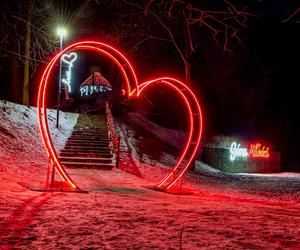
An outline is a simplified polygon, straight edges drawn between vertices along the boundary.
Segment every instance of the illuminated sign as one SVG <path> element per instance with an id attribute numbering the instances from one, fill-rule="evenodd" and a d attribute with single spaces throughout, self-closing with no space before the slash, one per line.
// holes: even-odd
<path id="1" fill-rule="evenodd" d="M 262 146 L 260 143 L 255 143 L 257 144 L 252 144 L 250 145 L 249 156 L 251 156 L 255 158 L 269 158 L 270 156 L 269 151 L 269 147 Z"/>
<path id="2" fill-rule="evenodd" d="M 110 83 L 102 76 L 100 72 L 93 72 L 81 85 L 80 90 L 81 96 L 86 96 L 94 94 L 92 93 L 103 92 L 107 92 L 112 90 L 112 87 Z"/>
<path id="3" fill-rule="evenodd" d="M 77 54 L 73 52 L 72 52 L 68 54 L 64 54 L 62 57 L 62 61 L 68 66 L 68 70 L 66 72 L 65 77 L 62 78 L 62 83 L 66 84 L 68 87 L 68 93 L 72 92 L 71 91 L 71 71 L 73 66 L 73 62 L 77 59 Z"/>
<path id="4" fill-rule="evenodd" d="M 235 142 L 234 141 L 231 145 L 230 150 L 230 160 L 233 161 L 237 158 L 235 157 L 242 157 L 244 158 L 248 156 L 248 153 L 247 148 L 241 148 L 240 145 Z"/>
<path id="5" fill-rule="evenodd" d="M 86 85 L 80 88 L 80 90 L 81 96 L 85 96 L 92 95 L 94 93 L 103 92 L 107 92 L 112 90 L 112 88 L 103 86 L 95 85 Z"/>
<path id="6" fill-rule="evenodd" d="M 250 149 L 249 150 L 246 148 L 241 147 L 241 145 L 235 142 L 233 142 L 230 147 L 230 160 L 233 161 L 238 157 L 247 158 L 247 157 L 258 158 L 270 158 L 269 147 L 263 146 L 259 143 L 253 144 L 250 145 Z"/>

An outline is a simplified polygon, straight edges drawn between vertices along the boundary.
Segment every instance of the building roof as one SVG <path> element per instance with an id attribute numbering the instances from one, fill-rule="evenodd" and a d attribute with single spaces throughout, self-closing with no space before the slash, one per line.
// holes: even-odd
<path id="1" fill-rule="evenodd" d="M 110 88 L 112 88 L 112 85 L 99 73 L 101 72 L 95 72 L 89 76 L 81 85 L 81 86 L 92 85 L 104 86 Z"/>

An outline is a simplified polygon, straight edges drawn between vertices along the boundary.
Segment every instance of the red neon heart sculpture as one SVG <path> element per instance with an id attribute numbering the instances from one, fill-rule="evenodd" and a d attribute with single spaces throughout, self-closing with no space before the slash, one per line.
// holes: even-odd
<path id="1" fill-rule="evenodd" d="M 41 78 L 38 95 L 37 109 L 39 126 L 42 138 L 47 154 L 54 165 L 57 172 L 65 182 L 67 182 L 74 188 L 78 188 L 78 187 L 68 174 L 59 159 L 56 152 L 51 138 L 47 119 L 46 100 L 46 96 L 49 79 L 55 65 L 63 54 L 76 50 L 88 50 L 97 52 L 107 57 L 115 63 L 119 68 L 126 84 L 126 93 L 130 98 L 139 97 L 140 93 L 152 86 L 158 84 L 163 84 L 168 86 L 179 94 L 186 105 L 189 115 L 189 131 L 188 140 L 176 164 L 168 175 L 162 179 L 160 183 L 156 187 L 157 189 L 168 190 L 172 189 L 187 171 L 195 155 L 200 143 L 202 132 L 202 116 L 199 103 L 195 95 L 190 88 L 180 81 L 176 79 L 168 77 L 164 77 L 138 84 L 137 78 L 132 66 L 127 58 L 120 52 L 114 48 L 106 44 L 94 41 L 85 41 L 72 44 L 53 57 L 45 69 Z"/>

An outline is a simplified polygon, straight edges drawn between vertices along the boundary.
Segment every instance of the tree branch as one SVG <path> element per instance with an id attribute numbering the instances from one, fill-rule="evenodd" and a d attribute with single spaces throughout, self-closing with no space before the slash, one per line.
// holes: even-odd
<path id="1" fill-rule="evenodd" d="M 131 47 L 133 48 L 129 49 L 128 53 L 132 53 L 130 52 L 135 49 L 140 45 L 150 39 L 160 40 L 163 41 L 172 42 L 171 40 L 157 37 L 150 35 L 146 37 L 145 38 L 138 42 L 133 46 Z"/>
<path id="2" fill-rule="evenodd" d="M 286 19 L 282 20 L 283 24 L 284 22 L 288 22 L 290 20 L 300 12 L 300 7 L 294 11 L 291 15 L 289 15 Z"/>
<path id="3" fill-rule="evenodd" d="M 175 38 L 171 29 L 161 20 L 159 16 L 155 15 L 154 16 L 157 20 L 168 33 L 171 39 L 171 40 L 179 54 L 180 54 L 180 56 L 185 63 L 186 59 L 183 52 L 181 50 Z"/>

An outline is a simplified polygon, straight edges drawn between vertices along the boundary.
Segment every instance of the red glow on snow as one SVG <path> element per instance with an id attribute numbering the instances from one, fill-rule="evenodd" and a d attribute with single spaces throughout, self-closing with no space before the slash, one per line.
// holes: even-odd
<path id="1" fill-rule="evenodd" d="M 254 158 L 268 158 L 270 157 L 269 148 L 270 147 L 263 146 L 259 143 L 255 143 L 257 144 L 251 144 L 250 147 L 249 152 L 249 156 L 252 156 Z"/>
<path id="2" fill-rule="evenodd" d="M 68 183 L 74 188 L 79 188 L 68 174 L 59 159 L 53 144 L 50 133 L 47 119 L 46 100 L 46 94 L 50 76 L 53 72 L 55 66 L 63 54 L 77 50 L 83 50 L 94 51 L 106 56 L 114 62 L 119 68 L 123 76 L 126 83 L 126 90 L 122 89 L 122 94 L 127 94 L 128 97 L 138 97 L 143 90 L 158 84 L 163 84 L 169 86 L 171 90 L 176 91 L 182 99 L 187 109 L 189 116 L 189 130 L 187 142 L 176 164 L 167 176 L 163 178 L 157 186 L 158 189 L 165 190 L 172 190 L 176 189 L 175 184 L 180 183 L 184 175 L 190 167 L 200 143 L 202 132 L 202 115 L 200 105 L 195 95 L 190 88 L 180 81 L 174 78 L 168 77 L 163 77 L 145 82 L 139 85 L 137 79 L 137 78 L 132 66 L 124 55 L 119 51 L 109 45 L 94 41 L 84 41 L 75 43 L 67 47 L 52 58 L 43 73 L 40 83 L 38 94 L 37 106 L 38 120 L 41 135 L 45 149 L 50 160 L 54 165 L 56 171 L 64 181 Z"/>

